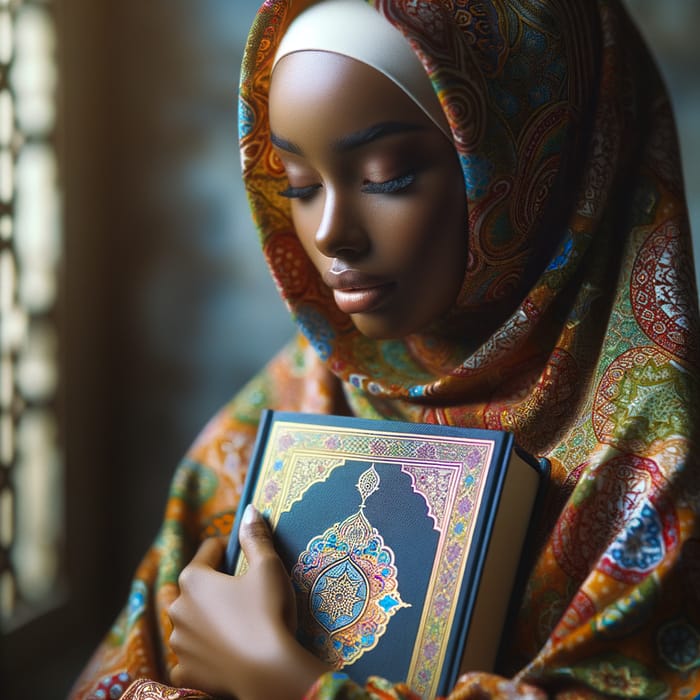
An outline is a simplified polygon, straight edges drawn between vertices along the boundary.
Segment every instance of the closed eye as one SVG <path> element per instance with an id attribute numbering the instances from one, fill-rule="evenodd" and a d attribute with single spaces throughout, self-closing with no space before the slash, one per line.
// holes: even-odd
<path id="1" fill-rule="evenodd" d="M 403 192 L 415 182 L 417 176 L 413 173 L 409 173 L 404 175 L 381 182 L 377 182 L 367 181 L 362 184 L 361 192 L 372 194 L 391 194 Z"/>
<path id="2" fill-rule="evenodd" d="M 301 200 L 309 199 L 320 189 L 321 185 L 319 184 L 312 185 L 301 187 L 295 187 L 291 186 L 277 193 L 281 196 L 292 199 L 303 199 Z"/>

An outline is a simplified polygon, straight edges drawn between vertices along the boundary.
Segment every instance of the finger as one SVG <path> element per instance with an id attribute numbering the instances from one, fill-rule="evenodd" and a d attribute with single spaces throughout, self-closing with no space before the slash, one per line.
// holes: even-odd
<path id="1" fill-rule="evenodd" d="M 185 673 L 181 665 L 178 663 L 171 669 L 170 674 L 170 683 L 175 687 L 183 687 L 186 685 L 185 678 Z"/>
<path id="2" fill-rule="evenodd" d="M 181 674 L 179 664 L 176 664 L 170 671 L 170 683 L 175 687 L 180 687 L 180 676 Z"/>
<path id="3" fill-rule="evenodd" d="M 253 505 L 249 504 L 244 512 L 239 535 L 239 540 L 243 551 L 250 565 L 251 564 L 270 555 L 277 556 L 273 543 L 271 533 L 269 528 L 261 515 Z"/>
<path id="4" fill-rule="evenodd" d="M 222 560 L 225 548 L 225 542 L 222 538 L 214 537 L 204 539 L 192 560 L 190 564 L 201 564 L 216 569 Z"/>

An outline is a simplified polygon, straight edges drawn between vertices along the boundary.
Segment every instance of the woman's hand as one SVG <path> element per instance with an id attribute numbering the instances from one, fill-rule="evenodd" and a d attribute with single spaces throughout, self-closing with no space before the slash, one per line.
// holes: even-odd
<path id="1" fill-rule="evenodd" d="M 171 672 L 171 682 L 176 685 L 194 687 L 215 695 L 234 696 L 240 700 L 255 700 L 259 698 L 300 699 L 318 676 L 329 670 L 323 663 L 299 645 L 294 636 L 296 625 L 295 599 L 290 580 L 274 548 L 269 529 L 259 513 L 249 505 L 241 523 L 240 543 L 249 565 L 245 575 L 234 577 L 217 571 L 225 550 L 225 542 L 220 539 L 206 539 L 191 562 L 182 572 L 179 579 L 180 595 L 168 611 L 174 627 L 169 641 L 178 658 L 178 663 Z"/>

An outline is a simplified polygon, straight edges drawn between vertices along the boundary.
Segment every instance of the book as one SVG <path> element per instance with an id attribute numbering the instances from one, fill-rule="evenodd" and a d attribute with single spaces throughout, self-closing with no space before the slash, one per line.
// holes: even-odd
<path id="1" fill-rule="evenodd" d="M 325 415 L 264 411 L 241 502 L 226 551 L 226 571 L 239 575 L 247 568 L 237 540 L 243 507 L 252 501 L 272 528 L 276 548 L 292 578 L 297 597 L 298 641 L 326 662 L 363 685 L 369 675 L 380 675 L 394 682 L 404 681 L 424 699 L 446 694 L 460 674 L 468 670 L 493 671 L 502 633 L 522 572 L 528 525 L 547 473 L 547 465 L 518 450 L 512 435 L 506 432 Z"/>

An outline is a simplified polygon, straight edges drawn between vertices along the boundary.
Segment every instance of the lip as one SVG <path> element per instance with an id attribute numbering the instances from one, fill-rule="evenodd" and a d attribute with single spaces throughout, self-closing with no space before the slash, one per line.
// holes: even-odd
<path id="1" fill-rule="evenodd" d="M 390 294 L 394 286 L 391 282 L 382 285 L 368 288 L 344 290 L 337 289 L 332 291 L 336 304 L 341 311 L 347 314 L 367 313 L 376 310 Z"/>
<path id="2" fill-rule="evenodd" d="M 394 289 L 395 283 L 382 277 L 366 274 L 352 268 L 342 268 L 336 264 L 331 269 L 322 274 L 324 283 L 333 290 L 334 299 L 339 309 L 343 312 L 349 314 L 366 313 L 374 310 L 381 305 Z"/>

